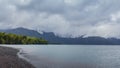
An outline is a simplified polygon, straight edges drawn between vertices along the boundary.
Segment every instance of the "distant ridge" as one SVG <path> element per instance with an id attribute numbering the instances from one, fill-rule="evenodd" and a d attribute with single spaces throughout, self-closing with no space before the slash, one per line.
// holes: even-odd
<path id="1" fill-rule="evenodd" d="M 38 32 L 37 31 L 24 28 L 18 28 L 14 29 L 10 29 L 4 30 L 0 30 L 0 32 L 12 33 L 15 34 L 22 35 L 35 37 L 42 38 L 46 39 L 49 43 L 54 44 L 74 44 L 89 45 L 120 45 L 120 39 L 112 38 L 105 38 L 97 36 L 93 37 L 87 37 L 85 38 L 81 36 L 82 37 L 74 38 L 65 38 L 56 36 L 54 33 L 50 32 L 43 32 L 43 34 L 41 34 Z"/>
<path id="2" fill-rule="evenodd" d="M 20 28 L 13 29 L 1 30 L 0 31 L 1 32 L 12 33 L 20 35 L 23 35 L 35 37 L 39 37 L 39 33 L 37 31 L 31 30 L 24 28 L 20 27 Z"/>

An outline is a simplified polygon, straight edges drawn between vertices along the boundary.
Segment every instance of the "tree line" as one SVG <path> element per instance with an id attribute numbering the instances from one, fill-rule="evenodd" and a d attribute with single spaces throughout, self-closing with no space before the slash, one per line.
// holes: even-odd
<path id="1" fill-rule="evenodd" d="M 41 38 L 38 38 L 26 36 L 19 35 L 8 33 L 0 32 L 0 44 L 47 44 L 47 41 Z"/>

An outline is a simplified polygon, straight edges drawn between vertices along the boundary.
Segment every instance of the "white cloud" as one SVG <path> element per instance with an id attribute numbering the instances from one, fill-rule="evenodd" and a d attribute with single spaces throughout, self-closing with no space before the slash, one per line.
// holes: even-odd
<path id="1" fill-rule="evenodd" d="M 65 4 L 67 4 L 69 6 L 75 6 L 79 4 L 78 0 L 64 0 Z M 82 1 L 83 0 L 81 0 L 81 1 Z"/>
<path id="2" fill-rule="evenodd" d="M 53 32 L 58 35 L 65 37 L 78 37 L 82 35 L 90 36 L 94 36 L 111 37 L 119 37 L 120 39 L 120 31 L 119 33 L 120 25 L 120 7 L 119 9 L 120 3 L 119 5 L 120 0 L 0 0 L 0 28 L 2 29 L 15 28 L 19 27 L 23 27 L 36 30 L 48 32 Z"/>

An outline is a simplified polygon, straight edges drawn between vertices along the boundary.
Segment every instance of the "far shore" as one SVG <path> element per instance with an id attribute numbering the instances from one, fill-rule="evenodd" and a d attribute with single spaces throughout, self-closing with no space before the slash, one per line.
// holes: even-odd
<path id="1" fill-rule="evenodd" d="M 35 68 L 33 65 L 26 61 L 18 57 L 17 53 L 19 52 L 19 49 L 15 49 L 10 47 L 6 47 L 0 46 L 0 68 Z"/>

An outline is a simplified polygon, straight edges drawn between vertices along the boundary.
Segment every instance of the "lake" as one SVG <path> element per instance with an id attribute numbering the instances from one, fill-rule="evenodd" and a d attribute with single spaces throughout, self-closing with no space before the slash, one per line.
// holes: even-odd
<path id="1" fill-rule="evenodd" d="M 24 53 L 21 55 L 24 56 L 24 60 L 25 59 L 31 63 L 38 68 L 120 68 L 120 46 L 102 45 L 92 45 L 94 46 L 90 45 L 37 45 L 23 46 L 19 46 L 16 45 L 12 46 L 9 47 L 21 48 L 22 49 Z M 7 44 L 6 46 L 8 46 Z"/>

